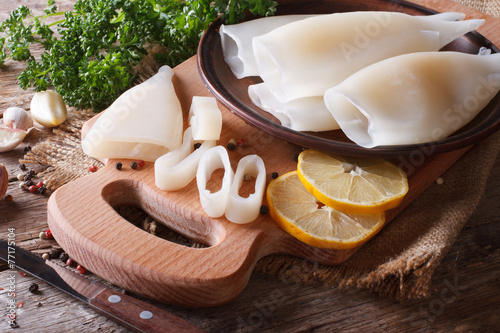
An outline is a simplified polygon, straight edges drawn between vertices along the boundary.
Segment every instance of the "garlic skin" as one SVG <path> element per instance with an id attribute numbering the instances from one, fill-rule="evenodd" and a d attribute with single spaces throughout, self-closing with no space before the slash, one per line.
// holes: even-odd
<path id="1" fill-rule="evenodd" d="M 67 117 L 67 109 L 61 95 L 55 91 L 48 90 L 46 91 L 38 92 L 32 98 L 30 107 L 33 119 L 43 126 L 48 127 L 56 127 L 63 123 Z"/>
<path id="2" fill-rule="evenodd" d="M 8 182 L 9 178 L 8 176 L 8 172 L 6 168 L 3 164 L 0 163 L 0 199 L 4 196 L 7 191 L 8 187 Z"/>
<path id="3" fill-rule="evenodd" d="M 16 129 L 27 130 L 33 126 L 33 120 L 29 112 L 19 107 L 10 107 L 4 111 L 3 116 L 3 122 L 5 126 L 9 128 Z"/>
<path id="4" fill-rule="evenodd" d="M 14 149 L 23 141 L 26 136 L 31 130 L 32 128 L 28 131 L 23 130 L 19 129 L 15 129 L 6 127 L 0 127 L 0 153 L 10 151 Z"/>

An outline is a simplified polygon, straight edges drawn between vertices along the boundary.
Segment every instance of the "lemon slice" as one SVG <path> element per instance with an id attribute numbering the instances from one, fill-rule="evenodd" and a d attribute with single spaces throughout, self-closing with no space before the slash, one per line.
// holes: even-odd
<path id="1" fill-rule="evenodd" d="M 283 229 L 297 239 L 311 246 L 334 249 L 347 249 L 354 248 L 364 243 L 378 232 L 385 223 L 385 213 L 369 214 L 352 214 L 339 211 L 322 204 L 307 190 L 299 179 L 297 171 L 293 171 L 278 177 L 269 184 L 267 191 L 267 198 L 270 216 Z"/>
<path id="2" fill-rule="evenodd" d="M 370 158 L 359 158 L 343 157 L 310 149 L 304 151 L 299 155 L 297 171 L 301 181 L 307 189 L 321 202 L 329 206 L 349 213 L 370 214 L 384 211 L 399 205 L 408 191 L 408 181 L 405 173 L 399 168 L 386 160 Z"/>

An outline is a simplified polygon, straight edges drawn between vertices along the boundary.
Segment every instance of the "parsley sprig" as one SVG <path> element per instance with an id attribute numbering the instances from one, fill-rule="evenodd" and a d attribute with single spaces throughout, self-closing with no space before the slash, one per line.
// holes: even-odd
<path id="1" fill-rule="evenodd" d="M 184 0 L 77 0 L 72 11 L 58 12 L 54 0 L 48 0 L 44 15 L 34 16 L 28 7 L 21 6 L 13 11 L 8 18 L 0 24 L 0 67 L 6 60 L 25 61 L 25 68 L 18 77 L 19 85 L 24 89 L 31 87 L 36 91 L 42 91 L 52 86 L 62 95 L 66 103 L 79 109 L 92 109 L 96 112 L 102 111 L 137 80 L 138 76 L 136 66 L 147 54 L 147 45 L 158 45 L 164 47 L 166 52 L 154 55 L 159 64 L 166 64 L 173 67 L 195 54 L 201 35 L 211 22 L 220 16 L 229 24 L 238 22 L 247 12 L 262 16 L 272 15 L 276 9 L 277 3 L 271 0 Z M 35 58 L 33 50 L 42 48 L 41 54 Z"/>

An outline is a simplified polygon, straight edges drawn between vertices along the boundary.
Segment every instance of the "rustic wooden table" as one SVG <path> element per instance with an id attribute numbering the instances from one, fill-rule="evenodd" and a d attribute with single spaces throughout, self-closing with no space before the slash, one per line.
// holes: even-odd
<path id="1" fill-rule="evenodd" d="M 322 332 L 340 331 L 351 332 L 449 332 L 498 332 L 500 328 L 500 248 L 497 241 L 500 237 L 500 156 L 492 173 L 482 201 L 436 272 L 433 278 L 434 292 L 429 298 L 407 301 L 401 303 L 363 291 L 355 290 L 342 290 L 322 286 L 287 283 L 276 277 L 254 273 L 247 287 L 237 299 L 229 304 L 215 308 L 186 308 L 154 303 L 210 332 Z M 16 300 L 23 302 L 23 306 L 17 310 L 19 327 L 15 331 L 24 332 L 129 332 L 127 330 L 93 311 L 90 307 L 46 284 L 40 284 L 40 292 L 34 295 L 27 290 L 31 282 L 39 282 L 33 277 L 16 275 Z M 15 198 L 13 202 L 0 201 L 0 235 L 4 238 L 10 228 L 15 228 L 16 242 L 23 247 L 38 253 L 46 252 L 52 247 L 58 245 L 54 241 L 38 239 L 39 233 L 47 229 L 47 205 L 48 195 L 33 195 L 18 188 L 18 181 L 13 179 L 7 192 Z M 23 91 L 15 85 L 15 76 L 20 70 L 20 64 L 9 63 L 0 69 L 0 110 L 15 105 L 28 108 L 31 95 L 31 91 Z M 6 166 L 12 178 L 19 173 L 19 160 L 26 145 L 32 145 L 49 134 L 45 132 L 30 136 L 28 140 L 12 152 L 0 153 L 0 162 Z M 6 320 L 0 321 L 0 330 L 6 331 L 10 328 L 7 319 L 7 289 L 11 272 L 6 265 L 0 264 L 0 301 L 3 305 L 1 313 Z M 43 9 L 46 0 L 0 2 L 0 20 L 20 4 L 26 3 L 34 8 Z M 73 0 L 59 0 L 59 9 L 70 9 Z"/>

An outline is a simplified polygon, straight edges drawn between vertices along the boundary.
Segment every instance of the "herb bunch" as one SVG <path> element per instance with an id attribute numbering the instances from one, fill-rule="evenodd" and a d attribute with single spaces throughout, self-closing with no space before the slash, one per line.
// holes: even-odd
<path id="1" fill-rule="evenodd" d="M 201 34 L 206 30 L 209 24 L 220 16 L 228 24 L 237 23 L 247 12 L 261 16 L 272 15 L 276 9 L 277 3 L 271 0 L 184 0 L 77 0 L 72 11 L 58 12 L 54 0 L 48 0 L 44 15 L 34 16 L 28 7 L 22 6 L 14 10 L 6 20 L 0 24 L 0 67 L 6 60 L 25 61 L 25 68 L 18 78 L 19 85 L 24 89 L 31 87 L 36 91 L 43 91 L 52 85 L 62 96 L 66 103 L 79 109 L 92 109 L 96 112 L 102 111 L 135 82 L 138 77 L 136 66 L 147 54 L 147 45 L 158 45 L 164 47 L 166 52 L 154 55 L 158 62 L 173 67 L 195 54 Z M 32 54 L 32 50 L 41 47 L 43 52 L 37 58 Z M 60 18 L 56 22 L 48 23 L 53 17 Z"/>

